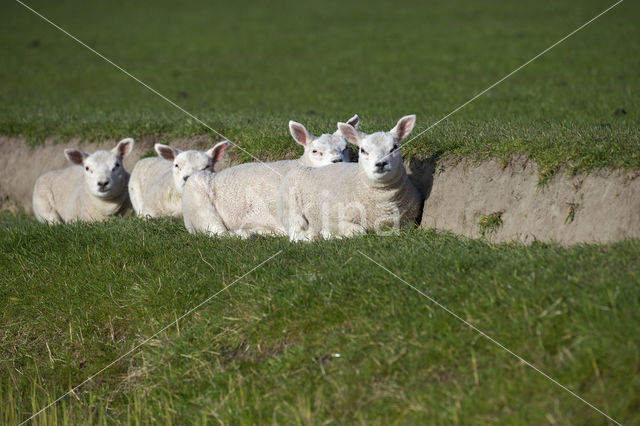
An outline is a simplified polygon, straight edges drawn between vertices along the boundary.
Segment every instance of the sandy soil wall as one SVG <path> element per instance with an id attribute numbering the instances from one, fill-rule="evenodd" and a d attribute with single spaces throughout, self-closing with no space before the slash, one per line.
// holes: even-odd
<path id="1" fill-rule="evenodd" d="M 538 185 L 538 170 L 536 164 L 523 157 L 513 157 L 507 165 L 497 159 L 478 164 L 468 160 L 454 161 L 450 159 L 438 162 L 433 178 L 433 185 L 429 198 L 425 201 L 421 223 L 423 227 L 447 230 L 474 238 L 483 236 L 495 242 L 516 241 L 527 243 L 534 241 L 554 241 L 564 244 L 588 242 L 610 242 L 640 237 L 640 170 L 600 170 L 587 174 L 572 175 L 562 170 L 544 185 Z"/>

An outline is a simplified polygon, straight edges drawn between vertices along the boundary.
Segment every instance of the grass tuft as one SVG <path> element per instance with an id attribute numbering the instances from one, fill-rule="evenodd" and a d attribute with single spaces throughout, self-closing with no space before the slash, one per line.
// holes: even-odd
<path id="1" fill-rule="evenodd" d="M 501 217 L 504 212 L 500 211 L 499 212 L 495 212 L 488 215 L 481 215 L 478 221 L 478 225 L 480 229 L 480 236 L 485 237 L 496 232 L 502 226 L 503 222 Z"/>

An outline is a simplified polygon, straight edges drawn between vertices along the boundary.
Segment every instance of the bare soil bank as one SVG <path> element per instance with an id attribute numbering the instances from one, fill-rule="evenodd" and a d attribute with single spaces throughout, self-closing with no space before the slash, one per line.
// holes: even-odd
<path id="1" fill-rule="evenodd" d="M 604 169 L 585 174 L 572 175 L 565 170 L 561 170 L 549 181 L 542 185 L 538 185 L 538 169 L 536 164 L 525 157 L 514 157 L 506 164 L 499 160 L 490 160 L 479 164 L 469 160 L 456 161 L 447 159 L 438 162 L 433 177 L 433 185 L 429 198 L 425 201 L 421 223 L 422 227 L 448 230 L 470 237 L 484 237 L 496 242 L 517 241 L 528 243 L 535 241 L 555 241 L 562 244 L 618 241 L 623 239 L 640 237 L 640 170 L 616 170 Z"/>
<path id="2" fill-rule="evenodd" d="M 536 164 L 525 157 L 512 157 L 508 163 L 498 160 L 491 160 L 480 163 L 467 159 L 413 160 L 406 163 L 410 177 L 426 199 L 421 222 L 422 227 L 441 229 L 474 238 L 486 238 L 496 242 L 517 241 L 528 243 L 535 241 L 554 241 L 564 244 L 588 242 L 610 242 L 640 237 L 640 170 L 613 170 L 605 169 L 573 176 L 562 170 L 543 186 L 538 185 L 538 172 Z M 0 136 L 0 210 L 31 212 L 31 194 L 36 179 L 47 171 L 69 166 L 62 150 L 69 147 L 78 147 L 88 152 L 100 149 L 110 149 L 117 144 L 115 140 L 98 143 L 81 143 L 78 139 L 59 144 L 49 141 L 35 148 L 29 147 L 22 138 Z M 139 158 L 153 149 L 154 139 L 137 140 L 134 151 L 125 161 L 125 167 L 130 171 Z M 208 136 L 175 140 L 171 144 L 182 149 L 209 149 L 212 144 Z M 222 169 L 234 163 L 236 158 L 232 155 L 215 169 Z"/>

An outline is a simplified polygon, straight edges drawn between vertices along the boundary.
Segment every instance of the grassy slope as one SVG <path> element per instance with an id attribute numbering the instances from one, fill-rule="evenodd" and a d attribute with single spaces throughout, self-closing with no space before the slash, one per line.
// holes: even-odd
<path id="1" fill-rule="evenodd" d="M 47 16 L 262 159 L 277 158 L 297 152 L 287 133 L 286 124 L 290 118 L 306 123 L 316 133 L 326 132 L 357 111 L 363 118 L 363 131 L 389 129 L 402 114 L 417 113 L 419 118 L 417 133 L 612 4 L 604 0 L 582 1 L 503 2 L 464 0 L 445 2 L 356 2 L 324 1 L 313 5 L 297 2 L 249 2 L 242 0 L 220 4 L 213 2 L 104 2 L 100 4 L 28 2 Z M 637 93 L 640 71 L 640 29 L 634 19 L 640 11 L 638 2 L 626 2 L 408 146 L 405 155 L 457 154 L 482 156 L 526 152 L 551 173 L 562 162 L 581 169 L 603 166 L 640 167 L 640 100 Z M 205 129 L 14 2 L 7 4 L 0 15 L 0 134 L 22 134 L 35 143 L 52 134 L 62 139 L 74 136 L 95 139 L 156 134 L 163 138 L 204 133 Z"/>
<path id="2" fill-rule="evenodd" d="M 625 424 L 639 424 L 640 346 L 639 240 L 604 246 L 583 246 L 566 249 L 550 245 L 496 245 L 413 229 L 391 237 L 371 236 L 299 246 L 280 238 L 260 238 L 248 241 L 189 236 L 179 223 L 116 219 L 102 224 L 46 227 L 26 218 L 0 214 L 0 255 L 4 271 L 0 278 L 0 423 L 14 422 L 61 394 L 280 249 L 282 254 L 226 291 L 114 367 L 78 392 L 78 398 L 67 398 L 41 418 L 97 422 L 105 420 L 249 422 L 373 421 L 541 424 L 548 423 L 601 424 L 606 419 L 501 350 L 358 254 L 361 250 Z"/>

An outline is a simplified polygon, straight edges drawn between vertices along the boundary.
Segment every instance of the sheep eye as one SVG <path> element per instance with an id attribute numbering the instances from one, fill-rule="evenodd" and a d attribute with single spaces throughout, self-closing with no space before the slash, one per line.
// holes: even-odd
<path id="1" fill-rule="evenodd" d="M 365 154 L 366 156 L 367 152 L 362 148 L 360 148 L 360 153 Z"/>
<path id="2" fill-rule="evenodd" d="M 317 154 L 319 154 L 321 157 L 323 154 L 324 153 L 317 151 L 319 150 L 312 150 L 312 153 Z"/>
<path id="3" fill-rule="evenodd" d="M 392 152 L 398 149 L 398 145 L 396 143 L 390 152 Z"/>
<path id="4" fill-rule="evenodd" d="M 112 170 L 113 171 L 115 171 L 120 165 L 117 163 L 116 163 Z"/>
<path id="5" fill-rule="evenodd" d="M 85 168 L 86 171 L 89 171 L 89 167 L 87 165 Z"/>
<path id="6" fill-rule="evenodd" d="M 176 164 L 173 166 L 176 168 L 178 168 L 178 165 Z"/>

